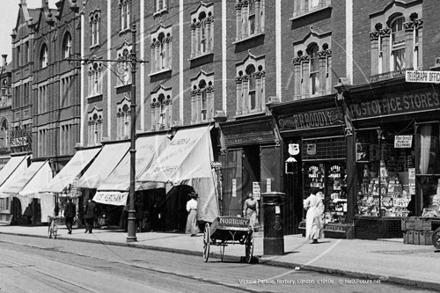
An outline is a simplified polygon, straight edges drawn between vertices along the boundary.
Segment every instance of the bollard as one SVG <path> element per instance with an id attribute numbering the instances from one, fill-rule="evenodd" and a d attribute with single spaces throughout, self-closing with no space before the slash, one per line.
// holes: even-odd
<path id="1" fill-rule="evenodd" d="M 263 255 L 284 255 L 283 221 L 283 217 L 282 213 L 283 207 L 283 200 L 286 193 L 278 192 L 269 192 L 261 194 L 263 202 L 264 224 Z"/>

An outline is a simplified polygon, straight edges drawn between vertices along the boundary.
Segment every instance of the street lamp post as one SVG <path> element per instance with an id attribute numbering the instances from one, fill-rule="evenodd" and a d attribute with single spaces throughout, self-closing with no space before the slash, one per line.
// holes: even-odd
<path id="1" fill-rule="evenodd" d="M 137 241 L 136 234 L 136 226 L 135 203 L 135 189 L 136 167 L 136 68 L 137 64 L 136 49 L 136 25 L 133 23 L 131 28 L 132 36 L 131 68 L 131 72 L 132 76 L 130 107 L 131 113 L 131 136 L 130 159 L 130 176 L 129 199 L 128 222 L 128 227 L 127 242 L 133 242 Z"/>

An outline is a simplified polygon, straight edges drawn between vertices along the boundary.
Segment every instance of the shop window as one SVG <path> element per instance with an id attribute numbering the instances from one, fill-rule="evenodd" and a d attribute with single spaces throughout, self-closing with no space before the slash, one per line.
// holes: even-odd
<path id="1" fill-rule="evenodd" d="M 386 217 L 397 217 L 408 216 L 409 212 L 408 207 L 412 197 L 414 198 L 416 192 L 415 185 L 414 142 L 413 132 L 395 134 L 381 129 L 374 130 L 358 131 L 356 138 L 356 152 L 358 189 L 357 212 L 359 216 Z"/>
<path id="2" fill-rule="evenodd" d="M 417 155 L 418 159 L 417 172 L 419 200 L 417 201 L 416 211 L 421 211 L 420 214 L 425 217 L 439 217 L 440 213 L 439 209 L 440 203 L 440 143 L 439 124 L 425 124 L 417 126 Z"/>
<path id="3" fill-rule="evenodd" d="M 193 58 L 213 52 L 214 30 L 214 18 L 212 14 L 213 5 L 206 5 L 202 2 L 196 12 L 192 13 L 191 17 L 192 21 L 190 25 L 191 31 L 191 58 Z"/>
<path id="4" fill-rule="evenodd" d="M 321 139 L 304 139 L 302 145 L 302 153 L 304 173 L 304 186 L 303 199 L 306 199 L 314 189 L 322 189 L 324 194 L 323 202 L 325 207 L 324 212 L 324 223 L 331 223 L 335 222 L 344 223 L 346 218 L 347 208 L 347 195 L 346 172 L 346 147 L 345 138 L 341 137 Z"/>
<path id="5" fill-rule="evenodd" d="M 151 93 L 151 125 L 152 131 L 156 131 L 160 130 L 169 129 L 172 125 L 172 93 L 171 88 L 165 88 L 161 85 L 156 92 Z"/>
<path id="6" fill-rule="evenodd" d="M 265 0 L 237 0 L 235 7 L 236 7 L 236 39 L 239 40 L 244 39 L 264 33 L 265 27 Z"/>

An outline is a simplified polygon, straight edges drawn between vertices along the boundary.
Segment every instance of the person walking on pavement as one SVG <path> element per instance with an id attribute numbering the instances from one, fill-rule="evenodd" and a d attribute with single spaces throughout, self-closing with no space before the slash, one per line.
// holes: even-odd
<path id="1" fill-rule="evenodd" d="M 321 217 L 322 217 L 324 207 L 322 200 L 322 191 L 316 192 L 318 190 L 313 190 L 309 197 L 304 200 L 304 207 L 307 211 L 306 218 L 306 237 L 314 242 L 311 243 L 318 243 L 318 239 L 322 237 L 323 226 Z"/>
<path id="2" fill-rule="evenodd" d="M 88 233 L 92 233 L 93 228 L 95 219 L 95 210 L 96 206 L 94 202 L 89 198 L 87 203 L 85 207 L 84 214 L 85 219 L 86 223 L 86 228 L 85 233 L 90 232 Z"/>
<path id="3" fill-rule="evenodd" d="M 72 198 L 69 198 L 64 210 L 65 223 L 68 230 L 68 234 L 72 234 L 72 229 L 74 218 L 76 214 L 76 205 L 72 202 Z"/>
<path id="4" fill-rule="evenodd" d="M 196 234 L 200 232 L 197 223 L 197 209 L 198 205 L 197 201 L 198 195 L 193 191 L 188 195 L 192 198 L 187 202 L 186 208 L 188 212 L 185 233 L 189 234 L 190 232 L 191 236 L 196 236 Z"/>
<path id="5" fill-rule="evenodd" d="M 254 227 L 256 223 L 258 217 L 258 213 L 259 209 L 258 200 L 257 200 L 252 192 L 251 191 L 248 195 L 248 199 L 245 201 L 243 209 L 243 216 L 246 218 L 250 219 L 250 221 L 249 226 Z"/>

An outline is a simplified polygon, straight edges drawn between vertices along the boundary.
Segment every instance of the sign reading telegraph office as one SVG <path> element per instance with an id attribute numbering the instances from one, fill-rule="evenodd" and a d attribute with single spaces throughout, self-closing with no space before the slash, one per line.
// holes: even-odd
<path id="1" fill-rule="evenodd" d="M 423 111 L 440 109 L 440 104 L 439 95 L 432 87 L 423 89 L 391 94 L 386 94 L 379 98 L 369 99 L 355 100 L 351 102 L 349 107 L 353 120 L 387 115 L 404 114 Z"/>

